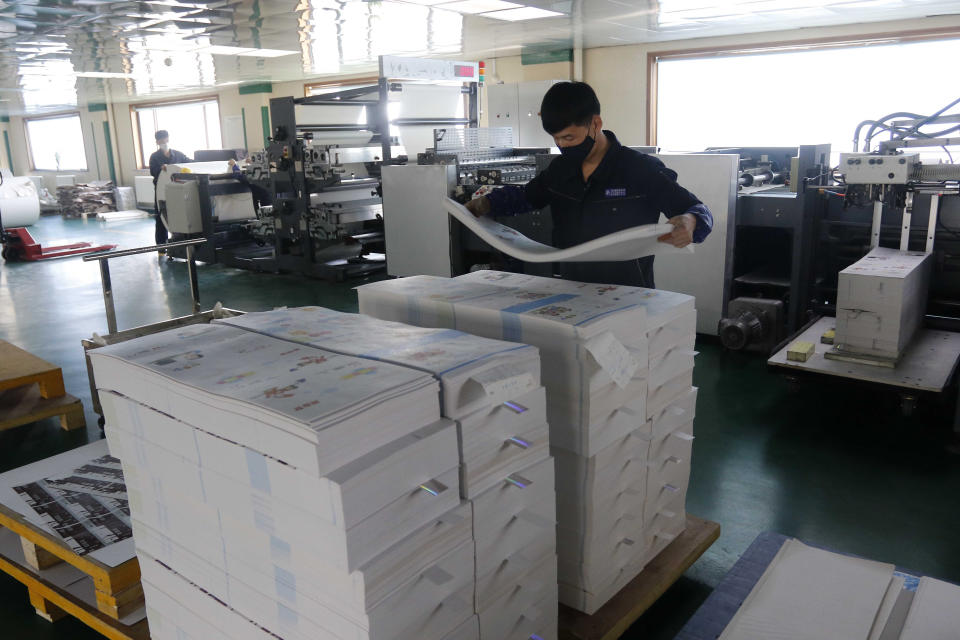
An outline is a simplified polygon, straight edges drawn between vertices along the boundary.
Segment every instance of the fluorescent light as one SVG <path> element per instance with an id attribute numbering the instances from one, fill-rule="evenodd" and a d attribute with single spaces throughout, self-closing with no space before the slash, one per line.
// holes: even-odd
<path id="1" fill-rule="evenodd" d="M 196 52 L 217 55 L 229 55 L 271 58 L 297 54 L 299 51 L 294 51 L 271 49 L 264 49 L 240 47 L 221 45 L 212 45 L 199 48 Z"/>
<path id="2" fill-rule="evenodd" d="M 294 51 L 270 49 L 254 49 L 245 53 L 238 53 L 237 55 L 268 58 L 279 57 L 290 55 L 294 55 L 300 53 L 299 51 Z"/>
<path id="3" fill-rule="evenodd" d="M 402 0 L 409 4 L 414 4 L 424 6 L 430 6 L 450 1 L 448 0 Z"/>
<path id="4" fill-rule="evenodd" d="M 198 52 L 216 55 L 240 55 L 247 54 L 255 49 L 222 45 L 211 45 L 198 49 Z"/>
<path id="5" fill-rule="evenodd" d="M 502 0 L 460 0 L 460 1 L 441 4 L 436 6 L 440 9 L 450 10 L 462 13 L 473 14 L 509 9 L 522 8 L 522 5 Z"/>
<path id="6" fill-rule="evenodd" d="M 73 74 L 77 77 L 88 78 L 130 78 L 134 77 L 133 74 L 104 72 L 77 72 Z"/>
<path id="7" fill-rule="evenodd" d="M 51 67 L 36 65 L 38 66 L 21 66 L 18 72 L 22 75 L 70 78 L 68 77 L 93 78 L 130 78 L 134 77 L 132 74 L 90 71 L 69 71 L 54 69 L 49 68 Z"/>
<path id="8" fill-rule="evenodd" d="M 535 7 L 528 6 L 517 8 L 490 12 L 481 14 L 482 17 L 492 18 L 501 20 L 512 21 L 518 21 L 542 18 L 561 16 L 566 15 L 559 12 L 547 10 Z"/>

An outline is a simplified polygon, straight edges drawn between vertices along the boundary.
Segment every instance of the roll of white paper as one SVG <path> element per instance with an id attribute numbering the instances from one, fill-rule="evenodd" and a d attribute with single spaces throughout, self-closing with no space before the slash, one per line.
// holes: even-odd
<path id="1" fill-rule="evenodd" d="M 40 212 L 40 206 L 37 189 L 29 177 L 14 177 L 8 169 L 1 170 L 3 182 L 0 186 L 0 219 L 5 228 L 21 227 L 32 225 L 38 220 Z"/>
<path id="2" fill-rule="evenodd" d="M 198 174 L 206 174 L 215 175 L 227 173 L 231 171 L 228 161 L 209 161 L 207 162 L 198 162 L 179 164 L 172 164 L 166 165 L 164 169 L 159 175 L 156 187 L 156 196 L 158 201 L 165 201 L 165 187 L 171 180 L 171 176 L 177 173 L 186 172 Z"/>
<path id="3" fill-rule="evenodd" d="M 22 227 L 31 225 L 37 222 L 40 212 L 39 200 L 35 194 L 32 198 L 28 197 L 12 197 L 0 196 L 0 218 L 4 228 Z"/>

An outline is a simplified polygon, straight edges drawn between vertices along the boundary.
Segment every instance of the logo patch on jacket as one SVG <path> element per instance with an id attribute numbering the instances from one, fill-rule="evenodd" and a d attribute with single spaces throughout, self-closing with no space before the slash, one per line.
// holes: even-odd
<path id="1" fill-rule="evenodd" d="M 615 187 L 611 188 L 607 188 L 604 193 L 605 197 L 610 198 L 621 197 L 625 197 L 627 194 L 627 189 L 624 187 Z"/>

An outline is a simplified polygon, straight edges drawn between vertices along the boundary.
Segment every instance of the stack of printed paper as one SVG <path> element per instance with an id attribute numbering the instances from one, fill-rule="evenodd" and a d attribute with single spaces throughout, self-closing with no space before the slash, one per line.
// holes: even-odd
<path id="1" fill-rule="evenodd" d="M 478 337 L 453 330 L 427 329 L 314 307 L 242 315 L 219 322 L 303 345 L 428 372 L 440 381 L 442 415 L 456 422 L 459 433 L 462 493 L 472 505 L 476 551 L 476 606 L 482 638 L 526 640 L 535 637 L 547 640 L 556 637 L 557 603 L 554 467 L 549 451 L 545 393 L 540 384 L 540 362 L 537 348 Z"/>
<path id="2" fill-rule="evenodd" d="M 225 326 L 196 325 L 97 349 L 90 353 L 105 413 L 108 441 L 126 476 L 135 543 L 140 558 L 152 635 L 156 638 L 414 639 L 468 637 L 477 624 L 472 605 L 475 595 L 475 565 L 471 506 L 460 501 L 458 438 L 455 424 L 440 417 L 437 382 L 431 375 L 411 368 L 357 358 Z"/>
<path id="3" fill-rule="evenodd" d="M 424 276 L 380 282 L 358 288 L 362 313 L 423 326 L 450 327 L 488 337 L 532 344 L 541 350 L 551 446 L 557 463 L 558 547 L 561 602 L 591 613 L 639 573 L 653 552 L 663 548 L 663 542 L 682 532 L 695 394 L 692 383 L 695 313 L 691 296 L 636 288 L 585 284 L 496 272 L 482 271 L 450 280 Z M 651 343 L 658 349 L 651 360 Z"/>
<path id="4" fill-rule="evenodd" d="M 854 264 L 840 272 L 838 279 L 836 341 L 838 350 L 888 359 L 897 359 L 921 326 L 926 309 L 927 294 L 933 261 L 932 254 L 903 251 L 878 247 Z"/>

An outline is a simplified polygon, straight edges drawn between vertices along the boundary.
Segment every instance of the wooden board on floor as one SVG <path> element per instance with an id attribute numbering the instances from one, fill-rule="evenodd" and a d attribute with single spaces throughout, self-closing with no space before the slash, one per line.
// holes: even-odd
<path id="1" fill-rule="evenodd" d="M 25 385 L 0 391 L 0 431 L 59 415 L 62 428 L 66 430 L 81 428 L 86 426 L 82 403 L 79 399 L 69 394 L 63 393 L 59 397 L 44 398 L 42 389 L 37 383 Z"/>
<path id="2" fill-rule="evenodd" d="M 720 524 L 687 515 L 687 529 L 649 563 L 640 574 L 594 614 L 588 615 L 560 604 L 559 610 L 559 640 L 614 640 L 621 637 L 640 616 L 720 537 Z"/>
<path id="3" fill-rule="evenodd" d="M 43 398 L 54 398 L 65 394 L 61 368 L 31 354 L 5 341 L 0 340 L 0 391 L 26 385 L 38 384 Z"/>

